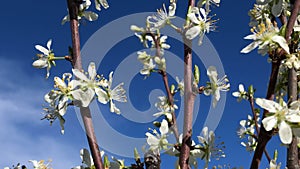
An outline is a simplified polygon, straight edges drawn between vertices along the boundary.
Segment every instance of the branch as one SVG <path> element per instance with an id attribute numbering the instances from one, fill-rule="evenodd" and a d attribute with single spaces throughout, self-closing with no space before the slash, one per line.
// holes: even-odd
<path id="1" fill-rule="evenodd" d="M 253 116 L 255 124 L 255 128 L 257 132 L 257 135 L 259 135 L 259 131 L 258 122 L 257 118 L 258 120 L 254 107 L 254 101 L 253 96 L 250 96 L 249 100 L 251 109 Z M 264 152 L 269 162 L 271 161 L 271 158 L 267 150 L 265 149 L 264 148 Z M 255 139 L 258 140 L 258 138 Z"/>
<path id="2" fill-rule="evenodd" d="M 67 0 L 69 12 L 70 19 L 70 23 L 72 39 L 73 53 L 72 60 L 72 64 L 75 69 L 83 70 L 82 69 L 82 65 L 80 53 L 80 45 L 79 30 L 78 25 L 79 25 L 77 17 L 78 16 L 79 4 L 79 3 L 81 3 L 76 0 Z M 93 125 L 90 111 L 89 107 L 80 107 L 80 110 L 84 125 L 88 141 L 92 156 L 96 169 L 104 169 L 104 168 L 101 157 L 99 148 L 97 143 Z"/>
<path id="3" fill-rule="evenodd" d="M 298 153 L 297 138 L 294 136 L 293 135 L 292 141 L 287 150 L 287 167 L 290 169 L 298 169 L 299 167 L 298 157 Z M 290 103 L 296 100 L 297 100 L 297 76 L 296 71 L 293 67 L 292 69 L 289 69 L 288 80 L 288 97 L 289 101 L 288 102 Z M 285 37 L 288 42 L 291 38 L 291 37 L 293 30 L 294 25 L 297 18 L 300 7 L 300 0 L 296 0 L 293 8 L 292 13 L 287 25 L 286 35 Z M 294 52 L 294 44 L 292 43 L 288 46 L 290 46 L 290 52 Z"/>
<path id="4" fill-rule="evenodd" d="M 258 169 L 259 167 L 263 152 L 265 149 L 268 142 L 272 137 L 273 133 L 273 130 L 269 131 L 266 131 L 263 125 L 261 123 L 261 126 L 258 137 L 258 142 L 252 161 L 251 165 L 251 169 Z M 280 67 L 281 60 L 273 60 L 272 62 L 272 66 L 270 78 L 268 86 L 268 89 L 266 99 L 271 100 L 273 100 L 274 99 L 275 87 L 279 70 L 279 65 Z M 264 110 L 263 115 L 263 119 L 269 113 L 267 110 Z"/>
<path id="5" fill-rule="evenodd" d="M 192 72 L 192 41 L 187 39 L 183 34 L 184 48 L 184 63 L 185 61 L 184 68 L 184 117 L 183 136 L 182 145 L 180 153 L 179 163 L 181 169 L 186 169 L 190 168 L 189 165 L 189 159 L 191 144 L 192 129 L 193 111 L 194 106 L 195 96 L 192 90 L 192 77 L 193 73 Z M 189 0 L 188 9 L 189 12 L 189 8 L 195 6 L 195 1 L 193 0 Z"/>
<path id="6" fill-rule="evenodd" d="M 167 72 L 162 70 L 159 71 L 159 72 L 162 76 L 162 77 L 166 92 L 167 92 L 168 104 L 173 107 L 174 103 L 174 98 L 169 87 Z M 177 141 L 179 141 L 179 136 L 177 123 L 175 113 L 176 112 L 172 111 L 172 122 L 169 122 L 167 118 L 167 120 L 168 122 L 171 127 L 169 128 L 172 130 Z M 156 56 L 161 57 L 160 50 L 160 40 L 158 36 L 157 37 L 152 33 L 147 33 L 147 35 L 150 35 L 154 41 L 155 42 L 156 52 Z"/>

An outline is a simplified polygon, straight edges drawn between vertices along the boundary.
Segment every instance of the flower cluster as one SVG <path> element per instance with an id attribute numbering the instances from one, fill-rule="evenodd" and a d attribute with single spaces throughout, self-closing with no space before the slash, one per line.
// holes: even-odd
<path id="1" fill-rule="evenodd" d="M 65 128 L 63 127 L 64 121 L 63 117 L 65 114 L 69 105 L 73 105 L 85 107 L 89 106 L 89 105 L 96 96 L 99 102 L 105 104 L 109 103 L 110 108 L 110 112 L 113 112 L 119 114 L 121 113 L 114 103 L 114 101 L 124 102 L 128 101 L 126 99 L 125 91 L 123 87 L 124 83 L 121 83 L 111 90 L 113 77 L 112 79 L 113 72 L 109 73 L 109 78 L 108 80 L 101 76 L 97 75 L 95 63 L 91 62 L 88 68 L 88 76 L 81 71 L 77 69 L 73 69 L 72 71 L 76 78 L 75 80 L 71 80 L 73 74 L 67 73 L 63 74 L 63 78 L 54 77 L 55 86 L 55 90 L 52 90 L 44 96 L 46 102 L 49 103 L 49 108 L 45 108 L 46 114 L 45 119 L 50 120 L 51 124 L 57 117 L 60 121 L 61 126 L 63 134 Z"/>

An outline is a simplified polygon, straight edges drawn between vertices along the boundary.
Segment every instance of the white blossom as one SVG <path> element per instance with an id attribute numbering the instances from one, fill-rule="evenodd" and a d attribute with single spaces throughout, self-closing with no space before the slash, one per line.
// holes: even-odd
<path id="1" fill-rule="evenodd" d="M 91 1 L 89 0 L 84 0 L 84 2 L 83 3 L 79 5 L 79 10 L 77 18 L 78 20 L 82 20 L 82 18 L 84 18 L 89 21 L 94 21 L 98 19 L 98 14 L 95 13 L 91 11 L 86 11 L 90 6 L 91 5 Z M 70 17 L 69 14 L 65 16 L 62 20 L 61 24 L 63 25 L 68 21 L 70 21 Z M 96 2 L 96 8 L 100 9 L 101 8 L 97 8 L 100 7 Z M 100 0 L 103 2 L 104 2 L 104 0 Z M 107 5 L 107 2 L 106 3 Z"/>
<path id="2" fill-rule="evenodd" d="M 268 51 L 276 49 L 278 45 L 282 48 L 289 54 L 289 48 L 287 43 L 284 37 L 280 35 L 279 36 L 279 31 L 278 27 L 273 25 L 269 19 L 267 19 L 265 23 L 260 23 L 257 27 L 253 27 L 251 30 L 252 34 L 245 37 L 243 38 L 246 39 L 252 40 L 254 41 L 240 51 L 242 52 L 240 53 L 248 53 L 257 47 L 258 47 L 258 53 L 262 54 L 263 55 L 267 54 Z"/>
<path id="3" fill-rule="evenodd" d="M 215 107 L 220 98 L 220 91 L 228 91 L 230 87 L 230 85 L 228 82 L 227 76 L 226 75 L 224 76 L 220 79 L 218 79 L 218 74 L 216 69 L 214 66 L 210 66 L 207 70 L 207 74 L 210 80 L 211 81 L 207 83 L 208 85 L 209 86 L 205 87 L 204 94 L 208 96 L 208 95 L 212 95 L 213 97 L 213 107 Z"/>
<path id="4" fill-rule="evenodd" d="M 155 107 L 160 111 L 154 114 L 153 115 L 153 116 L 158 117 L 164 115 L 167 117 L 168 121 L 172 121 L 172 112 L 174 112 L 176 108 L 177 110 L 178 108 L 176 104 L 170 105 L 169 106 L 168 98 L 165 96 L 159 96 L 158 98 L 159 100 L 156 104 L 155 102 Z"/>
<path id="5" fill-rule="evenodd" d="M 77 77 L 78 80 L 74 80 L 74 82 L 76 82 L 80 88 L 74 91 L 73 90 L 72 96 L 73 94 L 74 99 L 81 101 L 81 105 L 84 107 L 87 107 L 90 103 L 94 97 L 95 93 L 96 93 L 97 96 L 100 94 L 94 91 L 99 91 L 98 89 L 101 87 L 106 87 L 107 84 L 106 83 L 105 79 L 101 78 L 97 75 L 96 67 L 94 62 L 91 62 L 88 67 L 88 73 L 89 77 L 88 77 L 81 71 L 77 69 L 72 69 L 73 74 Z"/>
<path id="6" fill-rule="evenodd" d="M 35 45 L 35 48 L 43 54 L 38 54 L 39 59 L 33 62 L 32 65 L 33 67 L 38 68 L 45 68 L 47 69 L 47 73 L 46 78 L 48 78 L 50 74 L 50 70 L 52 65 L 56 65 L 55 64 L 54 58 L 55 60 L 54 54 L 51 49 L 52 40 L 50 39 L 49 39 L 46 46 L 47 48 L 44 47 L 40 45 Z"/>
<path id="7" fill-rule="evenodd" d="M 181 82 L 177 76 L 176 75 L 177 89 L 180 90 L 180 96 L 183 96 L 184 94 L 184 80 L 181 80 Z"/>
<path id="8" fill-rule="evenodd" d="M 239 84 L 239 91 L 233 92 L 232 94 L 235 98 L 236 96 L 239 103 L 242 99 L 244 99 L 248 100 L 248 94 L 244 89 L 244 88 L 243 84 Z"/>
<path id="9" fill-rule="evenodd" d="M 168 146 L 168 144 L 167 135 L 169 131 L 168 123 L 164 118 L 161 123 L 161 125 L 159 129 L 160 133 L 160 134 L 155 130 L 153 130 L 153 134 L 152 134 L 148 132 L 146 133 L 147 139 L 147 143 L 150 147 L 150 150 L 154 152 L 155 154 L 159 154 L 160 150 L 166 150 Z"/>
<path id="10" fill-rule="evenodd" d="M 125 94 L 126 92 L 123 87 L 124 83 L 122 83 L 118 84 L 115 88 L 111 89 L 111 88 L 113 77 L 112 78 L 113 73 L 112 71 L 109 75 L 109 80 L 108 80 L 105 88 L 104 89 L 104 90 L 100 88 L 95 88 L 95 92 L 97 93 L 98 99 L 99 102 L 105 104 L 109 103 L 110 108 L 110 112 L 115 112 L 113 113 L 119 114 L 121 113 L 119 109 L 116 106 L 113 101 L 123 102 L 127 102 L 127 98 Z"/>
<path id="11" fill-rule="evenodd" d="M 35 169 L 53 169 L 50 167 L 50 163 L 46 164 L 44 164 L 44 160 L 36 161 L 38 160 L 29 160 L 29 162 L 31 162 L 34 168 Z"/>
<path id="12" fill-rule="evenodd" d="M 269 111 L 270 115 L 266 117 L 262 120 L 262 123 L 267 132 L 274 128 L 278 128 L 279 130 L 279 136 L 282 143 L 286 144 L 290 144 L 292 141 L 292 130 L 289 124 L 287 123 L 299 123 L 300 121 L 299 106 L 299 102 L 297 101 L 292 102 L 290 108 L 288 108 L 287 104 L 283 101 L 282 100 L 282 104 L 277 103 L 277 102 L 265 99 L 257 98 L 256 100 L 256 104 L 265 109 Z"/>
<path id="13" fill-rule="evenodd" d="M 245 149 L 250 152 L 251 152 L 255 151 L 257 144 L 256 140 L 252 137 L 250 136 L 249 135 L 247 142 L 241 142 L 241 145 L 247 148 Z"/>
<path id="14" fill-rule="evenodd" d="M 215 29 L 213 22 L 210 18 L 207 18 L 207 14 L 205 13 L 205 9 L 196 7 L 194 7 L 191 9 L 191 13 L 190 13 L 186 16 L 191 20 L 192 24 L 190 28 L 186 31 L 185 35 L 187 39 L 193 39 L 197 36 L 199 36 L 199 39 L 198 44 L 201 45 L 205 33 L 209 33 L 210 31 L 214 31 Z"/>
<path id="15" fill-rule="evenodd" d="M 177 4 L 173 1 L 170 5 L 167 12 L 165 5 L 163 3 L 163 8 L 158 10 L 156 15 L 149 16 L 147 17 L 147 21 L 150 25 L 150 31 L 155 31 L 162 28 L 167 24 L 171 24 L 171 19 L 175 18 L 176 5 Z"/>
<path id="16" fill-rule="evenodd" d="M 298 57 L 294 54 L 290 54 L 292 55 L 287 55 L 287 57 L 284 61 L 283 59 L 283 64 L 288 68 L 290 69 L 295 68 L 297 70 L 299 70 L 300 66 L 300 61 Z"/>
<path id="17" fill-rule="evenodd" d="M 101 6 L 105 9 L 109 8 L 109 6 L 107 2 L 107 0 L 95 0 L 95 5 L 97 10 L 100 11 L 101 10 Z"/>

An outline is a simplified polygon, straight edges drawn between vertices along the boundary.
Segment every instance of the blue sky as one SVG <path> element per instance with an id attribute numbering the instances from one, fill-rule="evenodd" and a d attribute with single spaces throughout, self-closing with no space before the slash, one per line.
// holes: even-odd
<path id="1" fill-rule="evenodd" d="M 52 159 L 53 168 L 68 168 L 80 164 L 79 150 L 87 145 L 85 136 L 73 108 L 70 108 L 66 116 L 66 130 L 65 135 L 60 135 L 58 123 L 54 123 L 50 128 L 48 121 L 41 121 L 42 114 L 43 96 L 53 85 L 52 79 L 55 75 L 59 75 L 63 72 L 67 72 L 72 68 L 68 62 L 58 62 L 57 67 L 52 70 L 49 80 L 44 80 L 45 71 L 34 69 L 31 65 L 37 51 L 33 47 L 37 44 L 45 45 L 48 39 L 52 38 L 54 53 L 60 55 L 67 54 L 68 47 L 71 43 L 69 28 L 68 24 L 61 26 L 60 21 L 67 14 L 66 1 L 43 1 L 29 0 L 27 1 L 5 1 L 1 3 L 3 7 L 0 13 L 2 20 L 0 31 L 0 77 L 1 81 L 0 86 L 0 168 L 18 163 L 28 164 L 28 160 L 35 159 Z M 233 166 L 243 166 L 247 168 L 251 161 L 252 156 L 242 147 L 236 133 L 240 120 L 245 119 L 250 112 L 250 108 L 247 102 L 237 103 L 230 93 L 236 90 L 239 82 L 248 86 L 252 83 L 257 90 L 256 97 L 265 97 L 270 69 L 270 65 L 267 61 L 267 57 L 257 56 L 256 51 L 243 56 L 239 51 L 250 42 L 242 39 L 249 33 L 249 19 L 247 12 L 251 7 L 252 1 L 222 1 L 220 7 L 212 9 L 217 14 L 216 18 L 220 19 L 217 24 L 217 32 L 213 32 L 207 35 L 217 51 L 223 64 L 224 69 L 230 80 L 232 90 L 227 94 L 226 105 L 222 118 L 215 132 L 226 145 L 225 153 L 227 157 L 214 164 L 229 164 Z M 155 12 L 164 3 L 168 4 L 168 1 L 133 0 L 129 1 L 108 1 L 111 7 L 99 13 L 99 19 L 95 22 L 82 24 L 80 28 L 82 46 L 98 29 L 121 17 L 140 12 Z M 141 49 L 141 45 L 135 37 L 129 37 L 112 48 L 108 53 L 100 66 L 99 71 L 105 75 L 114 70 L 125 57 Z M 135 83 L 131 84 L 130 89 L 134 88 L 128 95 L 136 109 L 142 111 L 147 110 L 151 105 L 148 100 L 149 90 L 162 86 L 160 78 L 156 75 L 146 80 L 137 74 L 134 78 Z M 103 115 L 114 129 L 126 135 L 142 138 L 148 127 L 152 127 L 150 123 L 134 123 L 123 117 L 109 114 L 107 107 L 100 105 Z M 206 116 L 205 112 L 209 110 L 210 97 L 201 96 L 200 110 L 195 123 L 194 134 L 199 136 Z M 183 17 L 186 10 L 186 2 L 179 1 L 177 15 Z M 269 145 L 269 153 L 273 155 L 274 145 L 279 145 L 279 140 L 276 135 Z M 285 148 L 280 147 L 279 157 L 281 162 L 285 163 Z M 169 158 L 163 162 L 163 168 L 167 168 L 174 163 Z M 202 85 L 207 79 L 205 69 L 201 66 Z M 169 50 L 177 54 L 183 53 L 179 46 Z M 144 23 L 133 20 L 131 24 L 143 26 Z M 98 46 L 104 46 L 109 39 L 103 39 Z M 266 167 L 268 163 L 264 162 L 262 167 Z M 203 66 L 199 60 L 194 61 Z M 121 145 L 122 140 L 115 141 Z M 149 85 L 151 81 L 157 82 Z M 137 87 L 141 85 L 146 87 Z"/>

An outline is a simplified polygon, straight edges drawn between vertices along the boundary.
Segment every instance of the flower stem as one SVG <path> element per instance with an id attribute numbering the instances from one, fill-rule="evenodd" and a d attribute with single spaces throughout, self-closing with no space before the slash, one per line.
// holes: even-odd
<path id="1" fill-rule="evenodd" d="M 70 19 L 70 23 L 72 38 L 72 45 L 73 49 L 72 64 L 75 69 L 79 69 L 80 70 L 82 69 L 82 65 L 80 53 L 80 43 L 78 21 L 77 17 L 78 15 L 79 8 L 79 4 L 77 0 L 67 0 L 69 12 Z M 84 125 L 86 133 L 87 138 L 91 152 L 94 163 L 96 169 L 104 169 L 99 148 L 97 142 L 95 134 L 93 125 L 90 111 L 89 107 L 80 107 L 80 110 Z"/>

